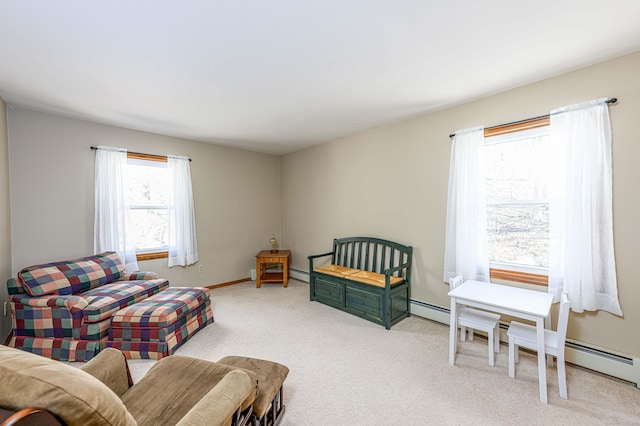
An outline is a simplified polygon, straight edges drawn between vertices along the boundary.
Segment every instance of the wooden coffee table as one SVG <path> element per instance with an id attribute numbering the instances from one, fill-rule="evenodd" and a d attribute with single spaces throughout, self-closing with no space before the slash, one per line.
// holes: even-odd
<path id="1" fill-rule="evenodd" d="M 257 274 L 256 281 L 256 288 L 260 288 L 262 283 L 267 283 L 282 282 L 284 287 L 286 288 L 288 284 L 289 274 L 289 266 L 291 253 L 290 250 L 279 250 L 275 251 L 267 250 L 261 250 L 256 256 L 256 270 Z M 282 272 L 267 272 L 267 264 L 282 264 Z"/>

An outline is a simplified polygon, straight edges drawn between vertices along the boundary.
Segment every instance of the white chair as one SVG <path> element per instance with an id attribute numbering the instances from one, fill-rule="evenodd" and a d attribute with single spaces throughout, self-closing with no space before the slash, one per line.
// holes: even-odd
<path id="1" fill-rule="evenodd" d="M 559 309 L 558 323 L 556 331 L 550 330 L 545 330 L 545 353 L 556 357 L 560 398 L 567 399 L 566 373 L 565 366 L 565 345 L 570 305 L 566 291 L 562 296 Z M 520 346 L 537 351 L 537 340 L 536 327 L 514 321 L 512 321 L 507 332 L 509 341 L 509 377 L 515 378 L 515 365 L 518 361 L 518 350 Z"/>
<path id="2" fill-rule="evenodd" d="M 500 315 L 476 309 L 461 305 L 457 312 L 457 324 L 460 328 L 461 332 L 461 341 L 465 341 L 467 329 L 469 334 L 469 340 L 472 341 L 475 329 L 486 332 L 488 336 L 488 351 L 489 365 L 494 367 L 495 363 L 494 353 L 500 353 L 500 344 L 499 325 Z M 458 274 L 457 276 L 449 280 L 450 291 L 462 284 L 462 275 Z"/>

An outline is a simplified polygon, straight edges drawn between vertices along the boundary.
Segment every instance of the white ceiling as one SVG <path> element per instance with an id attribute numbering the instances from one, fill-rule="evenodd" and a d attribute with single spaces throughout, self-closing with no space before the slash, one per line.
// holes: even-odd
<path id="1" fill-rule="evenodd" d="M 132 0 L 38 0 L 20 1 L 0 0 L 0 95 L 8 105 L 271 154 L 283 154 L 519 86 L 628 53 L 640 50 L 640 0 L 483 0 Z"/>

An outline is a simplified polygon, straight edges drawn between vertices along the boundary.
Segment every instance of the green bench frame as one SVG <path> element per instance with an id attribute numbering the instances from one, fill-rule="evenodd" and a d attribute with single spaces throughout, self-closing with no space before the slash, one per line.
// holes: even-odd
<path id="1" fill-rule="evenodd" d="M 390 329 L 395 324 L 410 315 L 410 281 L 412 261 L 412 247 L 386 240 L 370 237 L 347 237 L 333 240 L 333 251 L 316 255 L 309 256 L 310 300 L 319 302 L 361 317 Z M 331 264 L 378 273 L 385 275 L 385 288 L 366 283 L 322 273 L 314 270 L 315 259 L 331 256 Z M 404 278 L 401 282 L 391 285 L 389 280 L 393 276 Z"/>

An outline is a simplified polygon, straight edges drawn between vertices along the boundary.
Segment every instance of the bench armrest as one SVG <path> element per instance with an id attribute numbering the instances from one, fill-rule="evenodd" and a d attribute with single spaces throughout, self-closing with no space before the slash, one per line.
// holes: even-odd
<path id="1" fill-rule="evenodd" d="M 84 365 L 79 368 L 101 381 L 120 397 L 133 385 L 133 383 L 126 359 L 123 353 L 116 349 L 112 348 L 106 348 Z"/>
<path id="2" fill-rule="evenodd" d="M 248 374 L 240 370 L 233 370 L 225 375 L 223 379 L 197 402 L 185 415 L 177 424 L 177 426 L 199 426 L 206 425 L 213 426 L 230 424 L 235 413 L 239 411 L 244 400 L 253 392 L 255 392 L 255 386 L 253 381 Z"/>
<path id="3" fill-rule="evenodd" d="M 390 275 L 394 272 L 399 271 L 403 269 L 407 269 L 411 266 L 411 262 L 408 262 L 401 265 L 391 268 L 386 269 L 386 270 L 382 273 L 386 275 Z"/>
<path id="4" fill-rule="evenodd" d="M 335 254 L 332 252 L 328 252 L 326 253 L 308 256 L 309 262 L 309 273 L 311 273 L 312 272 L 314 268 L 313 267 L 314 259 L 331 255 Z"/>
<path id="5" fill-rule="evenodd" d="M 313 259 L 330 255 L 333 255 L 333 252 L 328 252 L 326 253 L 320 254 L 308 256 L 308 259 Z"/>

